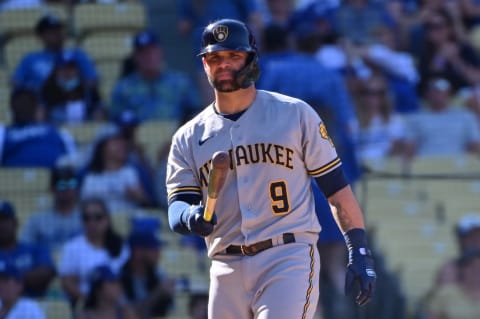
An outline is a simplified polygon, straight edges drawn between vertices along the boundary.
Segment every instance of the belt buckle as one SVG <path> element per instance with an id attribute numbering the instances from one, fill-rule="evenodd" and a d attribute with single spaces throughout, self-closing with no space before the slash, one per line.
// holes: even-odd
<path id="1" fill-rule="evenodd" d="M 258 251 L 255 251 L 255 249 L 251 249 L 254 251 L 250 251 L 251 248 L 255 248 L 251 246 L 249 246 L 241 245 L 240 248 L 242 254 L 247 256 L 251 256 L 255 255 Z"/>

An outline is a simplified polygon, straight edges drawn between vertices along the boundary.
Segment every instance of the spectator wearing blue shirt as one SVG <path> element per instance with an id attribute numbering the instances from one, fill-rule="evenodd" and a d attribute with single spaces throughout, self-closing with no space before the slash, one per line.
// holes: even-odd
<path id="1" fill-rule="evenodd" d="M 12 81 L 14 87 L 28 87 L 36 92 L 40 92 L 44 82 L 51 72 L 56 62 L 64 52 L 69 52 L 73 57 L 80 69 L 81 74 L 86 80 L 89 86 L 97 86 L 98 76 L 94 64 L 87 54 L 82 50 L 78 48 L 64 48 L 65 37 L 65 26 L 63 22 L 53 15 L 44 15 L 37 23 L 35 29 L 36 34 L 41 41 L 44 47 L 42 50 L 26 54 L 22 59 L 14 72 Z"/>
<path id="2" fill-rule="evenodd" d="M 353 182 L 359 177 L 360 173 L 357 160 L 353 148 L 353 133 L 357 126 L 357 121 L 352 100 L 342 76 L 338 73 L 327 68 L 320 63 L 314 55 L 319 46 L 318 33 L 311 21 L 302 21 L 294 26 L 294 35 L 297 52 L 284 59 L 269 62 L 262 71 L 261 79 L 258 85 L 259 89 L 271 90 L 305 100 L 316 109 L 325 123 L 340 155 L 348 179 Z"/>
<path id="3" fill-rule="evenodd" d="M 16 267 L 21 275 L 24 279 L 24 295 L 37 297 L 45 295 L 49 284 L 55 275 L 55 268 L 51 256 L 46 248 L 40 243 L 34 244 L 30 244 L 19 242 L 16 235 L 18 223 L 14 208 L 10 202 L 6 201 L 0 201 L 0 259 L 10 263 Z"/>
<path id="4" fill-rule="evenodd" d="M 40 121 L 40 111 L 41 112 L 35 92 L 28 89 L 19 88 L 13 90 L 10 99 L 10 104 L 13 121 L 11 125 L 5 127 L 0 125 L 0 165 L 11 167 L 43 167 L 50 168 L 54 167 L 61 158 L 67 158 L 75 155 L 75 144 L 72 136 L 66 132 L 62 131 L 51 125 Z"/>
<path id="5" fill-rule="evenodd" d="M 193 112 L 198 108 L 199 100 L 193 85 L 188 76 L 179 72 L 166 69 L 164 64 L 162 48 L 156 35 L 149 31 L 142 31 L 135 36 L 133 41 L 134 51 L 134 58 L 136 69 L 133 73 L 119 80 L 115 86 L 112 93 L 110 114 L 113 118 L 123 111 L 128 110 L 133 111 L 140 120 L 168 120 L 182 122 Z"/>

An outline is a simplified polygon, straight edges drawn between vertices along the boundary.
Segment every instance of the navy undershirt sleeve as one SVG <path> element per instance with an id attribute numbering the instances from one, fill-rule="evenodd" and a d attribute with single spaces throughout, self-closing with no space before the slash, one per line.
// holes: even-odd
<path id="1" fill-rule="evenodd" d="M 187 219 L 189 214 L 190 206 L 195 205 L 199 203 L 201 199 L 200 195 L 184 194 L 179 194 L 174 197 L 169 201 L 168 212 L 168 219 L 170 228 L 175 232 L 182 234 L 188 234 L 190 233 L 187 227 Z"/>
<path id="2" fill-rule="evenodd" d="M 348 180 L 347 180 L 345 175 L 341 166 L 328 173 L 319 177 L 315 178 L 318 185 L 324 194 L 327 198 L 334 194 L 349 184 Z"/>

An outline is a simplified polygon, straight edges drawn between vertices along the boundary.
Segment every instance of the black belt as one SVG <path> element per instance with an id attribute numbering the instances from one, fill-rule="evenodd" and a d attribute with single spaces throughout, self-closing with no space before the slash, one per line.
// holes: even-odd
<path id="1" fill-rule="evenodd" d="M 226 254 L 239 254 L 249 256 L 255 255 L 260 252 L 273 247 L 273 243 L 272 239 L 268 239 L 248 246 L 244 245 L 231 245 L 226 248 Z M 286 244 L 295 242 L 295 238 L 294 234 L 290 233 L 285 233 L 282 235 L 283 239 L 283 244 Z"/>

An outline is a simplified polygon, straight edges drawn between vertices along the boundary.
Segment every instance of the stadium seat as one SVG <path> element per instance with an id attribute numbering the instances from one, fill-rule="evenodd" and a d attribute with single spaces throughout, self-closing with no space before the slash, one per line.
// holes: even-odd
<path id="1" fill-rule="evenodd" d="M 139 126 L 137 134 L 137 139 L 139 143 L 143 146 L 148 157 L 153 163 L 157 163 L 158 159 L 157 157 L 159 149 L 164 146 L 171 141 L 171 138 L 178 126 L 178 123 L 175 121 L 167 121 L 153 120 L 144 122 Z"/>
<path id="2" fill-rule="evenodd" d="M 466 174 L 475 173 L 480 174 L 480 159 L 472 155 L 465 154 L 460 156 L 434 157 L 418 157 L 412 160 L 409 171 L 409 173 L 413 175 L 418 174 L 439 174 L 439 175 Z"/>
<path id="3" fill-rule="evenodd" d="M 478 25 L 476 25 L 471 28 L 468 35 L 470 39 L 470 43 L 472 43 L 473 47 L 478 51 L 480 51 L 480 26 Z"/>
<path id="4" fill-rule="evenodd" d="M 41 49 L 41 44 L 39 40 L 35 36 L 31 35 L 27 35 L 23 36 L 19 36 L 12 38 L 5 44 L 4 48 L 5 60 L 7 69 L 9 73 L 13 72 L 21 59 L 23 58 L 25 54 L 34 51 Z"/>
<path id="5" fill-rule="evenodd" d="M 68 14 L 66 6 L 58 5 L 49 5 L 38 8 L 34 8 L 11 10 L 0 11 L 0 35 L 7 38 L 18 35 L 32 34 L 38 20 L 45 14 L 49 13 L 54 15 L 64 21 L 68 18 Z"/>
<path id="6" fill-rule="evenodd" d="M 10 123 L 10 116 L 9 103 L 10 89 L 8 77 L 6 72 L 2 71 L 0 71 L 0 123 L 5 124 Z"/>
<path id="7" fill-rule="evenodd" d="M 128 30 L 131 32 L 135 32 L 146 27 L 146 17 L 144 5 L 141 3 L 98 4 L 92 3 L 75 5 L 73 12 L 74 30 L 79 37 L 83 37 L 90 33 L 105 30 Z"/>
<path id="8" fill-rule="evenodd" d="M 80 45 L 91 57 L 96 63 L 100 63 L 103 61 L 120 61 L 131 53 L 132 41 L 133 33 L 126 31 L 98 31 L 85 37 L 80 41 Z"/>
<path id="9" fill-rule="evenodd" d="M 41 43 L 36 36 L 32 35 L 22 35 L 13 37 L 8 40 L 4 47 L 4 51 L 6 66 L 8 73 L 11 74 L 15 69 L 25 54 L 35 51 L 39 50 L 43 47 Z M 74 47 L 74 39 L 68 38 L 65 44 L 67 48 L 68 47 Z"/>
<path id="10" fill-rule="evenodd" d="M 45 317 L 49 319 L 68 319 L 73 318 L 73 314 L 72 314 L 70 306 L 68 302 L 64 300 L 57 300 L 43 299 L 38 301 L 45 313 Z"/>
<path id="11" fill-rule="evenodd" d="M 10 193 L 16 193 L 21 192 L 32 193 L 47 192 L 49 189 L 49 181 L 50 173 L 48 169 L 44 168 L 38 168 L 0 168 L 0 193 L 2 196 L 7 195 Z"/>
<path id="12" fill-rule="evenodd" d="M 114 87 L 118 80 L 120 75 L 123 61 L 123 57 L 122 59 L 105 60 L 99 60 L 95 63 L 101 79 L 100 84 L 100 91 L 103 101 L 108 105 L 110 104 L 110 100 L 113 87 Z"/>
<path id="13" fill-rule="evenodd" d="M 102 122 L 87 122 L 79 124 L 67 124 L 61 127 L 72 135 L 76 142 L 80 146 L 84 146 L 93 142 L 98 134 L 105 128 L 107 124 Z"/>

